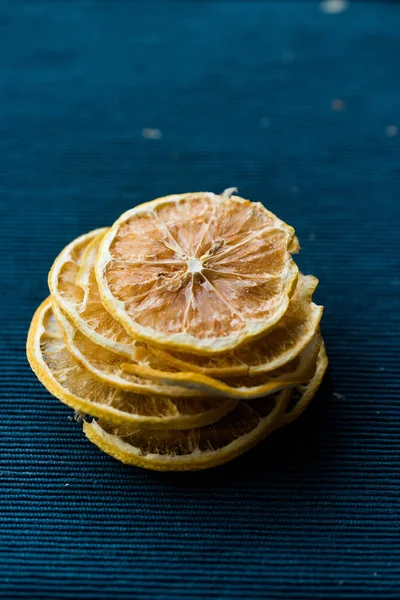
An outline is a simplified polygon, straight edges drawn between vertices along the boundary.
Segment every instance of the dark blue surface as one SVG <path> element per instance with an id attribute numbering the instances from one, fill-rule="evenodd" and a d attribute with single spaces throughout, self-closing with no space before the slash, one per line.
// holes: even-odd
<path id="1" fill-rule="evenodd" d="M 255 2 L 6 1 L 0 2 L 0 64 L 1 338 L 0 359 L 1 395 L 0 598 L 12 599 L 244 598 L 398 598 L 400 585 L 399 378 L 400 240 L 400 5 L 394 2 L 352 2 L 348 11 L 336 16 L 322 13 L 317 2 Z M 23 352 L 31 314 L 47 293 L 46 275 L 54 257 L 67 242 L 85 231 L 108 224 L 132 205 L 168 193 L 201 190 L 217 191 L 236 185 L 243 196 L 260 201 L 296 227 L 303 249 L 299 261 L 304 271 L 316 274 L 322 280 L 316 298 L 326 306 L 323 329 L 331 362 L 330 377 L 318 399 L 299 422 L 268 440 L 262 448 L 225 467 L 194 475 L 159 475 L 122 466 L 87 442 L 68 409 L 49 396 L 30 371 Z M 143 128 L 160 129 L 161 139 L 144 139 Z M 345 111 L 331 110 L 332 99 L 342 99 Z"/>

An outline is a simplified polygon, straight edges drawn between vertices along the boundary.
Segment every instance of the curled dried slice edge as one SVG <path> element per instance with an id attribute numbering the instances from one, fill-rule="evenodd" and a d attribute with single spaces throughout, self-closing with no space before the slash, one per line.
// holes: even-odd
<path id="1" fill-rule="evenodd" d="M 290 423 L 302 414 L 317 393 L 327 370 L 329 363 L 324 342 L 322 345 L 318 357 L 315 373 L 307 385 L 303 385 L 297 386 L 292 389 L 292 395 L 290 403 L 282 417 L 278 426 L 281 427 Z M 295 402 L 294 406 L 291 405 Z"/>

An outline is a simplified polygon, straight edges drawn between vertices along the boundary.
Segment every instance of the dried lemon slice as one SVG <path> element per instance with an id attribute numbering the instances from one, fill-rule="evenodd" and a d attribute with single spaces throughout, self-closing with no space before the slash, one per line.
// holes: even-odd
<path id="1" fill-rule="evenodd" d="M 108 311 L 121 322 L 130 335 L 159 346 L 202 354 L 226 352 L 261 335 L 275 324 L 285 313 L 296 284 L 298 270 L 289 253 L 290 249 L 297 250 L 293 229 L 264 208 L 260 203 L 253 203 L 238 197 L 219 196 L 211 193 L 196 193 L 164 197 L 139 206 L 123 214 L 103 238 L 97 258 L 95 272 L 103 303 Z"/>
<path id="2" fill-rule="evenodd" d="M 180 429 L 196 427 L 215 422 L 236 406 L 237 402 L 231 399 L 217 399 L 199 398 L 185 399 L 143 395 L 113 388 L 95 379 L 73 359 L 66 346 L 59 326 L 53 314 L 51 300 L 47 298 L 36 312 L 29 331 L 27 343 L 27 354 L 32 369 L 48 391 L 61 401 L 75 409 L 116 423 L 130 423 L 133 427 L 168 428 Z"/>
<path id="3" fill-rule="evenodd" d="M 180 370 L 196 372 L 215 377 L 223 377 L 246 375 L 250 376 L 275 370 L 296 357 L 310 342 L 317 330 L 323 313 L 323 307 L 312 303 L 312 296 L 319 282 L 314 276 L 305 276 L 300 274 L 296 290 L 282 319 L 263 337 L 230 352 L 214 356 L 202 356 L 185 353 L 171 352 L 158 349 L 152 349 L 163 361 Z"/>
<path id="4" fill-rule="evenodd" d="M 290 390 L 286 390 L 278 394 L 251 403 L 240 402 L 235 409 L 213 425 L 184 431 L 156 431 L 115 427 L 103 422 L 84 423 L 84 431 L 89 440 L 105 452 L 124 463 L 160 471 L 184 471 L 205 469 L 223 464 L 242 454 L 263 440 L 276 426 L 284 411 L 290 395 Z"/>
<path id="5" fill-rule="evenodd" d="M 160 370 L 131 363 L 122 363 L 120 367 L 131 373 L 156 381 L 161 385 L 177 385 L 194 390 L 201 394 L 220 396 L 242 399 L 247 399 L 259 398 L 271 394 L 288 387 L 308 381 L 314 373 L 317 358 L 321 344 L 321 336 L 317 333 L 309 344 L 298 357 L 271 373 L 258 375 L 252 377 L 246 376 L 234 377 L 227 379 L 218 379 L 197 373 Z"/>
<path id="6" fill-rule="evenodd" d="M 130 359 L 135 359 L 135 343 L 125 330 L 122 325 L 107 312 L 102 304 L 94 272 L 94 264 L 100 241 L 108 229 L 104 228 L 90 232 L 72 241 L 59 255 L 56 259 L 49 274 L 48 282 L 50 291 L 53 299 L 68 316 L 82 333 L 94 342 L 112 351 L 120 354 Z"/>

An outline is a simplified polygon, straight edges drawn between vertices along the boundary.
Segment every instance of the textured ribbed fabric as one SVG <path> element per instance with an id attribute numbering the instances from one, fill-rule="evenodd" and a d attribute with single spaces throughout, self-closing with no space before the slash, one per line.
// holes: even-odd
<path id="1" fill-rule="evenodd" d="M 215 1 L 199 2 L 17 0 L 0 3 L 0 69 L 1 335 L 0 358 L 1 397 L 0 598 L 101 600 L 215 598 L 232 599 L 398 598 L 400 585 L 400 444 L 399 440 L 400 180 L 400 5 L 395 2 L 352 2 L 343 14 L 327 15 L 316 2 Z M 219 191 L 237 185 L 242 196 L 260 201 L 295 227 L 303 247 L 298 264 L 321 279 L 316 300 L 325 305 L 323 326 L 331 367 L 321 393 L 301 419 L 234 463 L 212 471 L 190 475 L 163 475 L 123 466 L 86 441 L 70 410 L 51 397 L 31 373 L 25 357 L 25 339 L 33 311 L 47 294 L 46 275 L 56 254 L 72 239 L 87 230 L 110 224 L 125 210 L 140 202 L 168 193 L 202 190 Z"/>

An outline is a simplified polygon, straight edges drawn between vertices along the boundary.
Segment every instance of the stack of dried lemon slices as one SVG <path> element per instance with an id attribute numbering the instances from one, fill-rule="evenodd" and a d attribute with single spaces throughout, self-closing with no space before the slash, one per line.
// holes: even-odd
<path id="1" fill-rule="evenodd" d="M 319 327 L 323 309 L 311 301 L 318 279 L 300 274 L 291 255 L 300 249 L 293 229 L 260 205 L 233 195 L 232 188 L 221 195 L 196 193 L 169 196 L 141 205 L 123 214 L 112 227 L 93 231 L 71 242 L 56 259 L 49 275 L 50 297 L 37 309 L 28 335 L 27 352 L 31 367 L 50 393 L 76 410 L 96 418 L 83 424 L 86 436 L 101 449 L 123 462 L 158 470 L 196 470 L 223 464 L 257 444 L 275 429 L 293 420 L 304 410 L 319 387 L 328 363 Z"/>

